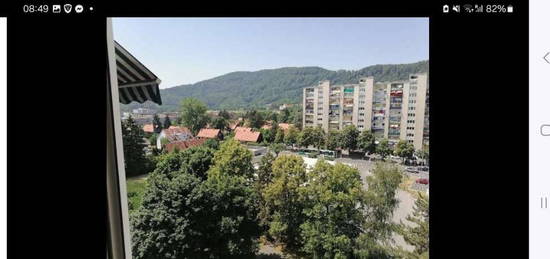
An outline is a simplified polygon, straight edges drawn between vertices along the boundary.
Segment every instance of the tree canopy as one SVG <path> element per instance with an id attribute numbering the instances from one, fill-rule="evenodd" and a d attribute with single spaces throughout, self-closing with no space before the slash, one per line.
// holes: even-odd
<path id="1" fill-rule="evenodd" d="M 181 112 L 182 124 L 190 129 L 195 136 L 199 131 L 199 130 L 205 127 L 209 120 L 209 118 L 206 113 L 207 109 L 206 105 L 197 99 L 193 98 L 186 98 L 181 101 Z"/>

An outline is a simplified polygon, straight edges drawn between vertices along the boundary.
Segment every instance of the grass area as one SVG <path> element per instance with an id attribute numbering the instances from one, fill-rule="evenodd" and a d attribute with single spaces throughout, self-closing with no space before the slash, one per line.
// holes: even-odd
<path id="1" fill-rule="evenodd" d="M 127 180 L 127 187 L 128 201 L 129 211 L 132 212 L 136 210 L 140 207 L 142 200 L 144 192 L 146 186 L 146 182 L 145 178 L 141 178 L 137 179 L 133 179 Z"/>

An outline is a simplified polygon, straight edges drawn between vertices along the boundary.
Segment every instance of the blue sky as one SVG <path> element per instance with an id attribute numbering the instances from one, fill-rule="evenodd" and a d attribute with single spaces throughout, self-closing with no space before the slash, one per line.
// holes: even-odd
<path id="1" fill-rule="evenodd" d="M 427 18 L 242 18 L 113 18 L 114 38 L 149 68 L 162 80 L 161 89 L 178 85 L 193 83 L 236 71 L 254 71 L 284 67 L 317 66 L 332 70 L 356 70 L 370 65 L 408 63 L 429 59 L 429 27 Z"/>

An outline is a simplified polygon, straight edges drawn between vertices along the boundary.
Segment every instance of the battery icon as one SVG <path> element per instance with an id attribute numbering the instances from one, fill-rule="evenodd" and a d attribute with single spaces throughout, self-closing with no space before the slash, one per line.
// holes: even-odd
<path id="1" fill-rule="evenodd" d="M 508 13 L 512 13 L 513 11 L 513 6 L 512 5 L 508 5 L 507 10 Z"/>

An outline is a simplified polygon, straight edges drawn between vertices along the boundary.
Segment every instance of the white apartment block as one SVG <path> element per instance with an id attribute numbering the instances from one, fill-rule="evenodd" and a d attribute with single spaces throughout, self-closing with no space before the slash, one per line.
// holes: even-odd
<path id="1" fill-rule="evenodd" d="M 406 140 L 414 145 L 416 149 L 421 149 L 424 144 L 429 144 L 429 123 L 428 82 L 427 74 L 411 74 L 408 80 L 392 82 L 380 82 L 374 83 L 374 77 L 368 77 L 360 78 L 359 84 L 330 85 L 330 81 L 322 81 L 316 86 L 303 88 L 303 127 L 314 126 L 320 126 L 327 132 L 331 130 L 340 130 L 349 125 L 355 125 L 361 131 L 367 129 L 372 131 L 377 138 L 387 138 L 390 142 L 395 143 L 400 140 Z"/>

